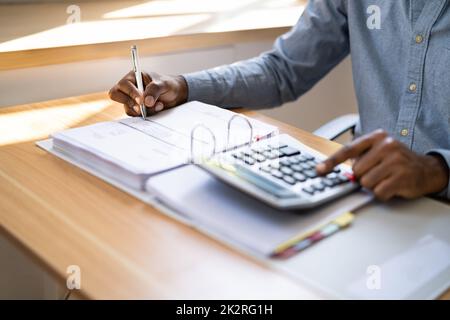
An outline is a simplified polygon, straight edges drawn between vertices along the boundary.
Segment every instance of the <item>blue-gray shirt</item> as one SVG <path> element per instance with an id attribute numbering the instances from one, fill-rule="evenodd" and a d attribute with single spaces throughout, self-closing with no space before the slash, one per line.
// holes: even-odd
<path id="1" fill-rule="evenodd" d="M 189 90 L 189 100 L 197 100 L 225 107 L 240 106 L 251 108 L 273 107 L 298 98 L 313 86 L 351 52 L 354 83 L 360 115 L 360 122 L 357 128 L 357 135 L 365 134 L 379 128 L 385 129 L 395 138 L 420 154 L 438 152 L 450 164 L 450 0 L 311 0 L 298 22 L 291 31 L 276 40 L 273 50 L 255 58 L 230 65 L 185 75 Z M 450 187 L 441 194 L 450 200 Z"/>

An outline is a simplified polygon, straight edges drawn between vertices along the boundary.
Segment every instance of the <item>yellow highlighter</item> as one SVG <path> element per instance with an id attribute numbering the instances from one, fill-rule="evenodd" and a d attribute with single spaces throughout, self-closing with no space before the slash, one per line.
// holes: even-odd
<path id="1" fill-rule="evenodd" d="M 340 230 L 350 225 L 354 219 L 354 214 L 350 212 L 346 212 L 333 220 L 332 221 L 317 228 L 297 236 L 281 244 L 275 249 L 271 255 L 272 257 L 277 258 L 286 259 L 309 247 L 315 243 L 321 240 L 330 236 Z"/>

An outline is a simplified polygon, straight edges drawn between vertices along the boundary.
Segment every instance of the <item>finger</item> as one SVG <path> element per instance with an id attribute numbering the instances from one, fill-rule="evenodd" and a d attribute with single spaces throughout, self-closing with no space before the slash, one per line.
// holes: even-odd
<path id="1" fill-rule="evenodd" d="M 358 157 L 368 150 L 380 139 L 386 137 L 386 132 L 378 130 L 371 134 L 363 136 L 355 140 L 348 145 L 342 148 L 323 162 L 317 165 L 316 169 L 319 174 L 323 175 L 330 172 L 335 166 L 348 160 L 349 159 Z"/>
<path id="2" fill-rule="evenodd" d="M 136 82 L 135 75 L 134 71 L 131 71 L 129 72 L 122 78 L 129 81 L 135 85 L 136 85 Z"/>
<path id="3" fill-rule="evenodd" d="M 136 106 L 135 106 L 132 108 L 131 108 L 126 105 L 124 105 L 124 109 L 126 114 L 130 116 L 135 117 L 141 116 L 140 108 Z"/>
<path id="4" fill-rule="evenodd" d="M 164 104 L 162 102 L 158 101 L 155 105 L 155 108 L 154 108 L 156 112 L 162 111 L 164 108 Z"/>
<path id="5" fill-rule="evenodd" d="M 114 101 L 131 106 L 132 106 L 136 103 L 130 97 L 122 92 L 118 87 L 118 85 L 115 85 L 109 92 L 108 94 L 111 100 L 112 99 Z"/>
<path id="6" fill-rule="evenodd" d="M 156 108 L 146 108 L 146 113 L 147 117 L 150 117 L 156 114 L 158 112 L 154 109 Z"/>
<path id="7" fill-rule="evenodd" d="M 165 93 L 161 94 L 159 98 L 159 101 L 163 102 L 164 106 L 165 109 L 170 108 L 177 106 L 177 93 L 170 89 L 168 89 Z"/>
<path id="8" fill-rule="evenodd" d="M 399 144 L 397 141 L 390 137 L 387 137 L 379 142 L 374 144 L 372 148 L 366 153 L 359 157 L 358 157 L 353 166 L 353 172 L 357 178 L 364 176 L 367 172 L 387 158 L 391 158 L 390 156 L 392 155 L 394 150 Z"/>
<path id="9" fill-rule="evenodd" d="M 323 162 L 318 164 L 316 168 L 317 172 L 322 175 L 328 173 L 335 167 L 339 164 L 349 159 L 354 158 L 360 155 L 368 149 L 372 145 L 368 139 L 363 139 L 363 140 L 352 143 L 342 148 Z"/>
<path id="10" fill-rule="evenodd" d="M 142 104 L 142 95 L 136 87 L 134 83 L 133 84 L 130 80 L 123 78 L 117 85 L 118 89 L 133 99 L 136 103 L 138 105 Z"/>
<path id="11" fill-rule="evenodd" d="M 124 93 L 117 89 L 117 90 L 113 88 L 113 89 L 110 90 L 109 95 L 112 100 L 123 104 L 126 114 L 130 116 L 138 116 L 139 114 L 134 107 L 137 107 L 136 103 L 129 96 L 124 94 Z"/>
<path id="12" fill-rule="evenodd" d="M 144 96 L 145 98 L 144 102 L 146 106 L 151 108 L 154 107 L 158 99 L 167 89 L 165 83 L 160 81 L 152 81 L 146 88 L 144 92 Z"/>
<path id="13" fill-rule="evenodd" d="M 144 87 L 146 87 L 150 82 L 151 84 L 152 78 L 148 73 L 144 72 L 142 72 L 142 76 Z"/>
<path id="14" fill-rule="evenodd" d="M 382 163 L 372 168 L 359 178 L 359 183 L 365 188 L 371 190 L 382 181 L 387 178 L 392 174 L 391 167 L 388 163 Z"/>
<path id="15" fill-rule="evenodd" d="M 136 104 L 136 103 L 132 98 L 125 94 L 121 91 L 113 88 L 109 93 L 109 97 L 114 101 L 121 103 L 128 108 L 133 109 L 133 106 L 137 105 Z"/>
<path id="16" fill-rule="evenodd" d="M 385 179 L 378 184 L 373 191 L 374 194 L 376 198 L 382 201 L 387 201 L 394 197 L 396 193 L 398 183 L 398 179 L 397 179 L 393 176 L 388 177 L 390 178 Z"/>

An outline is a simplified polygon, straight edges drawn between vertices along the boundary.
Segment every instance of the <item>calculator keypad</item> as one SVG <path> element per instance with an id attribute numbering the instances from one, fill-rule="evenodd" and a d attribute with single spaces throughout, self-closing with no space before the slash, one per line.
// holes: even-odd
<path id="1" fill-rule="evenodd" d="M 258 171 L 263 175 L 267 175 L 279 182 L 284 184 L 297 190 L 312 196 L 334 188 L 338 186 L 351 181 L 349 177 L 341 173 L 340 169 L 336 168 L 325 177 L 319 177 L 315 168 L 320 161 L 312 155 L 285 144 L 277 145 L 255 145 L 250 148 L 246 148 L 239 150 L 231 151 L 231 156 L 236 160 L 242 162 Z"/>

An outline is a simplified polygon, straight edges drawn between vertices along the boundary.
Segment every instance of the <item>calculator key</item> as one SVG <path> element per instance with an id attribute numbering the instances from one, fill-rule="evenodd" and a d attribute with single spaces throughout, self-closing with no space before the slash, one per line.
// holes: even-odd
<path id="1" fill-rule="evenodd" d="M 301 190 L 311 195 L 313 195 L 315 193 L 315 189 L 314 189 L 311 187 L 306 187 Z"/>
<path id="2" fill-rule="evenodd" d="M 292 177 L 288 175 L 284 175 L 283 177 L 283 181 L 284 181 L 289 184 L 294 185 L 296 182 L 296 180 Z"/>
<path id="3" fill-rule="evenodd" d="M 289 160 L 291 164 L 296 164 L 300 163 L 300 161 L 297 156 L 291 156 L 293 157 L 289 157 Z"/>
<path id="4" fill-rule="evenodd" d="M 265 172 L 267 173 L 271 172 L 272 168 L 269 166 L 266 165 L 261 167 L 260 166 L 260 170 Z"/>
<path id="5" fill-rule="evenodd" d="M 282 166 L 278 163 L 280 162 L 272 162 L 271 164 L 270 162 L 270 167 L 274 169 L 278 169 Z"/>
<path id="6" fill-rule="evenodd" d="M 342 183 L 338 177 L 334 178 L 329 180 L 331 180 L 333 184 L 333 187 L 338 185 Z"/>
<path id="7" fill-rule="evenodd" d="M 246 149 L 242 151 L 242 153 L 243 155 L 248 157 L 252 156 L 254 152 L 250 149 Z"/>
<path id="8" fill-rule="evenodd" d="M 316 178 L 317 176 L 317 172 L 314 170 L 307 170 L 303 172 L 307 177 L 313 179 L 311 178 Z"/>
<path id="9" fill-rule="evenodd" d="M 280 160 L 279 163 L 284 166 L 288 166 L 292 163 L 288 160 L 290 159 L 284 158 Z"/>
<path id="10" fill-rule="evenodd" d="M 262 155 L 257 153 L 256 153 L 252 155 L 252 158 L 258 162 L 264 162 L 266 159 L 267 158 Z"/>
<path id="11" fill-rule="evenodd" d="M 302 174 L 297 172 L 293 174 L 292 177 L 297 180 L 297 181 L 302 182 L 306 181 L 308 179 Z"/>
<path id="12" fill-rule="evenodd" d="M 301 163 L 300 166 L 303 170 L 308 170 L 312 169 L 310 165 L 308 163 L 304 162 L 305 163 Z"/>
<path id="13" fill-rule="evenodd" d="M 315 157 L 308 154 L 306 154 L 305 157 L 307 160 L 314 160 L 315 158 Z"/>
<path id="14" fill-rule="evenodd" d="M 295 172 L 292 169 L 286 166 L 282 166 L 284 167 L 281 167 L 280 171 L 285 174 L 287 175 L 291 175 Z"/>
<path id="15" fill-rule="evenodd" d="M 291 164 L 290 168 L 295 171 L 298 172 L 302 172 L 303 170 L 303 169 L 300 165 L 296 164 L 292 165 Z"/>
<path id="16" fill-rule="evenodd" d="M 270 174 L 275 177 L 280 179 L 283 178 L 283 173 L 278 170 L 274 169 L 272 170 L 271 170 Z"/>
<path id="17" fill-rule="evenodd" d="M 311 160 L 310 159 L 307 163 L 311 168 L 315 168 L 317 164 L 317 161 Z"/>
<path id="18" fill-rule="evenodd" d="M 336 182 L 336 184 L 340 184 L 345 183 L 349 181 L 347 177 L 341 176 L 339 176 L 335 179 L 332 180 Z"/>
<path id="19" fill-rule="evenodd" d="M 282 155 L 279 150 L 275 149 L 271 150 L 272 155 L 273 153 L 273 158 L 271 159 L 275 158 L 278 158 L 282 156 Z"/>
<path id="20" fill-rule="evenodd" d="M 316 190 L 319 191 L 323 191 L 325 189 L 325 185 L 320 182 L 316 183 L 311 186 Z"/>
<path id="21" fill-rule="evenodd" d="M 255 164 L 255 160 L 249 157 L 245 157 L 245 159 L 243 160 L 246 164 L 250 165 L 254 165 Z"/>
<path id="22" fill-rule="evenodd" d="M 343 173 L 343 175 L 349 179 L 350 181 L 355 182 L 356 180 L 356 178 L 353 173 L 345 172 L 347 173 Z"/>
<path id="23" fill-rule="evenodd" d="M 287 146 L 283 147 L 278 150 L 280 151 L 282 155 L 287 156 L 291 156 L 295 155 L 300 154 L 300 151 L 294 148 Z"/>
<path id="24" fill-rule="evenodd" d="M 323 184 L 328 187 L 333 187 L 335 186 L 335 182 L 333 180 L 326 178 L 325 177 L 322 181 Z"/>
<path id="25" fill-rule="evenodd" d="M 254 152 L 257 153 L 263 153 L 265 150 L 265 148 L 261 146 L 254 146 L 250 149 Z"/>
<path id="26" fill-rule="evenodd" d="M 271 160 L 278 158 L 278 155 L 273 152 L 269 151 L 266 151 L 262 153 L 262 155 L 269 159 L 273 159 Z"/>
<path id="27" fill-rule="evenodd" d="M 238 152 L 237 153 L 233 153 L 232 156 L 233 157 L 237 159 L 242 159 L 243 156 L 242 153 Z"/>
<path id="28" fill-rule="evenodd" d="M 299 155 L 298 154 L 297 159 L 299 162 L 303 162 L 308 161 L 308 160 L 305 155 Z"/>
<path id="29" fill-rule="evenodd" d="M 287 145 L 282 143 L 280 144 L 271 144 L 267 145 L 273 150 L 276 150 L 282 148 L 287 147 Z"/>
<path id="30" fill-rule="evenodd" d="M 330 179 L 335 179 L 339 176 L 335 173 L 331 173 L 326 176 L 326 177 Z"/>

